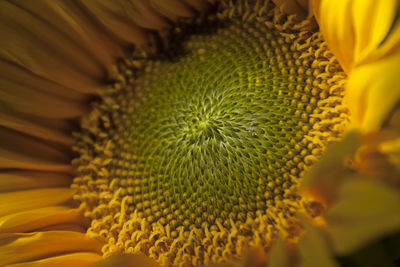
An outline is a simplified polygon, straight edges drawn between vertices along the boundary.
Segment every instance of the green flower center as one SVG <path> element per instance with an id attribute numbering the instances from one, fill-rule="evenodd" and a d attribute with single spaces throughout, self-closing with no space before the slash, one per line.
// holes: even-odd
<path id="1" fill-rule="evenodd" d="M 79 134 L 75 148 L 82 156 L 74 162 L 80 174 L 73 185 L 79 189 L 77 196 L 93 223 L 89 232 L 103 238 L 107 244 L 104 249 L 106 256 L 116 252 L 143 253 L 161 261 L 190 262 L 194 265 L 207 262 L 216 257 L 217 261 L 241 255 L 240 249 L 261 242 L 266 249 L 278 233 L 284 231 L 288 239 L 297 236 L 295 213 L 306 207 L 296 192 L 304 173 L 318 157 L 326 144 L 340 136 L 347 117 L 345 109 L 341 104 L 344 75 L 317 33 L 296 30 L 293 21 L 270 12 L 263 16 L 242 15 L 237 18 L 220 18 L 210 17 L 203 23 L 177 28 L 170 38 L 167 47 L 143 58 L 136 56 L 119 64 L 114 85 L 102 93 L 102 100 L 82 123 L 83 133 Z"/>
<path id="2" fill-rule="evenodd" d="M 147 60 L 144 69 L 132 85 L 132 91 L 119 95 L 123 112 L 114 113 L 113 119 L 124 124 L 117 136 L 125 136 L 120 151 L 132 156 L 121 158 L 120 165 L 128 165 L 135 174 L 124 177 L 132 184 L 133 196 L 132 208 L 144 212 L 154 206 L 174 207 L 174 214 L 178 215 L 177 225 L 201 227 L 201 223 L 215 224 L 215 219 L 220 218 L 224 221 L 228 218 L 243 220 L 248 216 L 255 216 L 256 210 L 265 210 L 267 201 L 283 197 L 284 190 L 296 183 L 296 178 L 288 174 L 298 174 L 296 163 L 293 158 L 301 152 L 294 149 L 311 127 L 310 117 L 318 108 L 319 95 L 313 96 L 311 91 L 297 93 L 288 87 L 299 85 L 298 78 L 304 82 L 313 75 L 301 73 L 303 66 L 290 65 L 298 55 L 290 50 L 278 32 L 259 26 L 251 30 L 235 22 L 226 27 L 219 26 L 215 32 L 192 33 L 173 54 L 167 52 L 159 56 L 158 60 Z M 304 110 L 304 105 L 312 97 L 316 99 L 309 109 Z M 156 213 L 151 215 L 155 221 L 169 214 Z M 261 36 L 268 37 L 262 42 L 258 41 Z M 140 204 L 150 201 L 149 206 Z M 297 79 L 293 81 L 293 71 Z M 122 120 L 122 114 L 127 116 Z M 313 153 L 308 149 L 307 154 Z"/>

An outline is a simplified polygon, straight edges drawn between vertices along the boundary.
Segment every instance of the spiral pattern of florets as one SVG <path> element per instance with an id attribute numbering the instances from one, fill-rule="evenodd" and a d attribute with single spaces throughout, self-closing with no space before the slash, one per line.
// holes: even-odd
<path id="1" fill-rule="evenodd" d="M 73 186 L 79 189 L 76 198 L 82 201 L 83 208 L 93 221 L 89 233 L 102 238 L 109 244 L 103 248 L 106 255 L 121 251 L 132 253 L 142 252 L 164 263 L 199 265 L 211 261 L 227 260 L 241 255 L 241 249 L 258 243 L 267 248 L 275 237 L 283 232 L 287 238 L 293 238 L 299 234 L 295 213 L 307 208 L 307 203 L 296 194 L 299 183 L 305 172 L 316 160 L 327 143 L 338 138 L 343 131 L 347 116 L 346 110 L 341 104 L 344 75 L 318 33 L 306 30 L 274 9 L 252 14 L 235 6 L 227 9 L 198 23 L 176 29 L 170 36 L 167 48 L 157 52 L 156 57 L 144 53 L 118 64 L 115 84 L 102 92 L 102 100 L 82 123 L 83 133 L 77 135 L 76 151 L 82 155 L 73 162 L 80 174 Z"/>

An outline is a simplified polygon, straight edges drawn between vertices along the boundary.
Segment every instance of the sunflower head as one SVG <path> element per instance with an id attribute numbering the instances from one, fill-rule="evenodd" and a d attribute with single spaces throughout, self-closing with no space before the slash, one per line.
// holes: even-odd
<path id="1" fill-rule="evenodd" d="M 161 266 L 200 266 L 211 264 L 225 266 L 325 266 L 378 264 L 390 266 L 398 257 L 398 236 L 393 236 L 366 247 L 372 241 L 400 230 L 400 179 L 399 77 L 397 73 L 400 36 L 398 0 L 338 0 L 210 1 L 196 0 L 57 1 L 45 0 L 34 2 L 14 0 L 0 2 L 0 35 L 8 37 L 0 39 L 0 138 L 7 141 L 0 144 L 0 265 L 27 266 L 89 266 L 96 262 L 101 266 Z"/>
<path id="2" fill-rule="evenodd" d="M 102 99 L 82 122 L 83 132 L 78 134 L 75 149 L 82 155 L 73 162 L 80 174 L 72 186 L 78 189 L 77 195 L 92 223 L 89 233 L 102 239 L 108 244 L 102 249 L 106 256 L 118 253 L 143 253 L 163 263 L 202 265 L 211 262 L 230 261 L 241 256 L 246 248 L 259 245 L 267 249 L 278 236 L 294 241 L 303 230 L 295 214 L 302 212 L 313 218 L 321 214 L 322 204 L 298 195 L 298 188 L 306 170 L 317 160 L 327 144 L 340 138 L 348 121 L 347 110 L 342 103 L 344 81 L 346 77 L 318 33 L 310 29 L 308 20 L 299 24 L 293 16 L 286 16 L 277 9 L 258 2 L 258 5 L 228 5 L 203 18 L 178 24 L 166 38 L 155 43 L 152 47 L 161 47 L 156 51 L 140 51 L 117 66 L 113 85 L 101 92 Z M 110 218 L 113 226 L 109 228 Z"/>

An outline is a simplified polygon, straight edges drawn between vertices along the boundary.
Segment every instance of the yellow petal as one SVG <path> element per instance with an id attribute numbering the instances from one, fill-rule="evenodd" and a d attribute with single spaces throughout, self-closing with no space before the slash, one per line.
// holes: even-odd
<path id="1" fill-rule="evenodd" d="M 239 266 L 242 267 L 261 267 L 265 266 L 266 259 L 266 255 L 264 249 L 260 246 L 256 246 L 258 247 L 251 248 L 246 254 L 243 260 Z"/>
<path id="2" fill-rule="evenodd" d="M 350 132 L 339 142 L 328 145 L 321 159 L 312 167 L 303 180 L 301 187 L 302 187 L 302 192 L 306 194 L 310 194 L 317 200 L 325 204 L 326 205 L 332 202 L 336 197 L 338 187 L 342 181 L 346 176 L 352 174 L 346 167 L 346 161 L 348 157 L 354 154 L 359 146 L 360 141 L 359 135 L 355 132 Z"/>
<path id="3" fill-rule="evenodd" d="M 20 191 L 9 193 L 0 193 L 0 216 L 5 216 L 14 213 L 35 209 L 51 206 L 63 203 L 71 199 L 74 192 L 72 189 L 66 188 L 48 188 L 42 189 Z"/>
<path id="4" fill-rule="evenodd" d="M 267 262 L 266 266 L 271 267 L 288 267 L 293 266 L 292 262 L 290 261 L 292 260 L 287 247 L 283 240 L 279 238 L 273 244 L 267 255 Z"/>
<path id="5" fill-rule="evenodd" d="M 398 19 L 396 23 L 393 26 L 393 27 L 384 41 L 376 51 L 367 59 L 366 59 L 365 63 L 369 63 L 392 55 L 399 52 L 400 46 L 399 48 L 400 40 L 400 20 Z"/>
<path id="6" fill-rule="evenodd" d="M 328 267 L 334 267 L 339 266 L 333 258 L 333 253 L 330 248 L 327 240 L 324 233 L 319 229 L 312 225 L 307 219 L 302 220 L 302 224 L 305 230 L 298 243 L 297 248 L 299 256 L 299 267 L 317 267 L 321 266 Z"/>
<path id="7" fill-rule="evenodd" d="M 358 67 L 349 75 L 346 90 L 345 101 L 350 110 L 350 114 L 352 126 L 361 129 L 362 132 L 369 132 L 379 130 L 389 113 L 400 100 L 400 76 L 398 73 L 398 67 L 400 63 L 400 50 L 399 53 L 372 63 L 363 65 Z"/>
<path id="8" fill-rule="evenodd" d="M 16 110 L 24 113 L 47 118 L 75 118 L 87 112 L 88 108 L 82 104 L 42 92 L 20 84 L 19 81 L 13 81 L 0 78 L 0 97 L 1 101 Z"/>
<path id="9" fill-rule="evenodd" d="M 14 171 L 4 171 L 0 173 L 0 192 L 10 192 L 20 190 L 33 189 L 40 188 L 61 187 L 68 188 L 72 182 L 73 178 L 72 176 L 67 174 L 61 173 L 49 172 L 20 170 L 20 171 L 12 170 Z"/>
<path id="10" fill-rule="evenodd" d="M 159 30 L 171 26 L 167 19 L 154 9 L 149 1 L 139 0 L 129 0 L 130 5 L 126 5 L 127 13 L 132 21 L 133 21 L 138 25 L 144 28 L 149 29 Z"/>
<path id="11" fill-rule="evenodd" d="M 328 209 L 326 213 L 327 222 L 327 230 L 329 233 L 335 249 L 341 255 L 350 253 L 364 246 L 369 242 L 377 238 L 400 230 L 400 195 L 398 191 L 369 179 L 361 178 L 353 178 L 344 181 L 340 187 L 337 202 Z"/>
<path id="12" fill-rule="evenodd" d="M 315 1 L 313 6 L 320 9 L 314 12 L 318 14 L 321 31 L 328 45 L 337 58 L 346 72 L 350 72 L 353 67 L 361 63 L 374 53 L 385 39 L 389 32 L 395 19 L 396 12 L 398 4 L 397 0 L 378 1 L 374 0 L 339 0 L 335 1 L 327 0 Z"/>
<path id="13" fill-rule="evenodd" d="M 38 75 L 64 85 L 66 84 L 78 91 L 91 93 L 96 92 L 99 85 L 99 81 L 105 74 L 105 70 L 75 44 L 34 16 L 20 8 L 2 0 L 0 3 L 0 33 L 2 37 L 0 40 L 0 54 L 3 59 L 7 60 L 26 68 Z M 30 30 L 35 27 L 35 31 Z"/>
<path id="14" fill-rule="evenodd" d="M 0 128 L 0 147 L 0 168 L 24 168 L 34 170 L 63 171 L 72 172 L 72 166 L 69 164 L 70 160 L 69 152 L 58 148 L 54 145 L 48 145 L 34 138 L 4 128 Z"/>
<path id="15" fill-rule="evenodd" d="M 31 209 L 24 211 L 0 217 L 0 233 L 4 233 L 29 232 L 36 231 L 39 229 L 53 225 L 65 224 L 68 223 L 78 224 L 83 224 L 84 220 L 77 209 L 72 209 L 68 207 L 58 206 L 53 206 L 49 207 L 35 209 Z"/>
<path id="16" fill-rule="evenodd" d="M 194 16 L 194 14 L 182 1 L 178 0 L 152 0 L 151 3 L 155 10 L 164 16 L 172 20 L 172 21 L 176 21 L 180 17 L 190 17 Z"/>
<path id="17" fill-rule="evenodd" d="M 321 0 L 319 4 L 319 9 L 314 13 L 319 14 L 319 20 L 320 30 L 331 51 L 332 51 L 345 71 L 348 71 L 353 63 L 355 42 L 353 33 L 354 31 L 351 19 L 352 19 L 351 0 L 343 0 L 333 1 Z"/>
<path id="18" fill-rule="evenodd" d="M 388 34 L 396 18 L 396 14 L 399 3 L 398 0 L 375 1 L 371 0 L 368 1 L 364 0 L 353 0 L 353 18 L 355 41 L 355 52 L 354 65 L 361 64 L 363 60 L 367 59 L 373 52 L 374 54 Z"/>
<path id="19" fill-rule="evenodd" d="M 114 38 L 108 35 L 105 28 L 101 27 L 93 21 L 91 17 L 87 15 L 86 10 L 80 6 L 77 1 L 54 1 L 50 0 L 32 1 L 16 0 L 14 2 L 31 13 L 50 24 L 65 35 L 84 50 L 92 59 L 100 64 L 103 68 L 107 68 L 114 64 L 117 58 L 123 56 L 122 49 Z M 129 29 L 123 28 L 127 39 L 135 43 L 141 43 L 144 36 L 143 32 L 139 31 L 139 33 L 135 32 L 135 28 L 133 24 Z"/>
<path id="20" fill-rule="evenodd" d="M 16 234 L 0 234 L 0 265 L 3 265 L 28 261 L 37 260 L 62 254 L 77 252 L 93 252 L 100 253 L 102 245 L 98 240 L 87 237 L 85 234 L 68 231 L 49 231 L 47 232 L 24 233 Z"/>
<path id="21" fill-rule="evenodd" d="M 168 23 L 165 18 L 164 18 L 150 7 L 149 1 L 127 1 L 123 2 L 111 1 L 98 1 L 100 0 L 93 1 L 83 0 L 82 3 L 104 27 L 108 28 L 111 33 L 114 32 L 115 35 L 123 40 L 127 40 L 124 33 L 123 29 L 129 29 L 131 26 L 135 32 L 137 26 L 149 29 L 159 30 L 159 29 L 167 27 Z"/>
<path id="22" fill-rule="evenodd" d="M 32 45 L 38 50 L 44 50 L 51 55 L 53 53 L 58 58 L 77 70 L 89 76 L 100 77 L 104 74 L 102 68 L 92 59 L 77 45 L 54 29 L 50 23 L 50 25 L 43 22 L 41 18 L 36 16 L 15 4 L 11 3 L 9 4 L 3 4 L 2 8 L 0 12 L 0 17 L 6 29 L 10 29 L 16 31 L 14 34 L 5 35 L 10 42 L 5 41 L 5 44 L 10 44 L 14 38 L 19 39 L 19 36 L 23 38 L 25 42 L 17 44 L 21 47 L 27 45 Z M 43 62 L 44 58 L 33 58 L 40 64 Z M 33 55 L 34 55 L 35 51 L 26 51 Z"/>
<path id="23" fill-rule="evenodd" d="M 383 153 L 389 156 L 389 159 L 393 165 L 397 167 L 399 170 L 400 166 L 400 138 L 398 138 L 396 139 L 384 142 L 379 146 L 379 150 Z M 397 178 L 400 179 L 400 177 Z"/>
<path id="24" fill-rule="evenodd" d="M 42 92 L 42 93 L 59 97 L 68 100 L 74 101 L 78 103 L 85 103 L 89 101 L 88 95 L 77 91 L 72 87 L 65 87 L 61 85 L 44 78 L 38 76 L 34 74 L 28 70 L 8 61 L 0 59 L 0 75 L 1 79 L 12 81 L 18 81 L 20 85 L 28 88 L 32 88 L 33 90 Z"/>
<path id="25" fill-rule="evenodd" d="M 50 225 L 39 228 L 34 231 L 37 232 L 56 231 L 69 231 L 73 232 L 86 233 L 87 227 L 87 226 L 82 224 L 78 224 L 74 222 L 75 223 L 65 223 Z"/>
<path id="26" fill-rule="evenodd" d="M 110 257 L 104 260 L 99 262 L 92 267 L 112 267 L 116 266 L 125 267 L 134 267 L 138 266 L 145 267 L 161 267 L 161 265 L 160 265 L 153 260 L 145 256 L 141 255 L 138 255 L 127 254 L 123 255 L 118 255 Z"/>
<path id="27" fill-rule="evenodd" d="M 42 139 L 43 140 L 56 142 L 64 145 L 71 148 L 73 142 L 70 133 L 73 128 L 73 124 L 66 120 L 56 119 L 40 118 L 26 114 L 21 113 L 14 110 L 8 107 L 0 105 L 0 126 L 1 126 Z"/>
<path id="28" fill-rule="evenodd" d="M 89 267 L 102 259 L 102 256 L 96 253 L 84 252 L 80 253 L 73 253 L 59 256 L 49 257 L 45 259 L 8 265 L 8 267 L 55 267 L 53 266 L 62 267 Z"/>
<path id="29" fill-rule="evenodd" d="M 140 45 L 144 44 L 148 41 L 148 37 L 144 30 L 139 27 L 127 17 L 127 13 L 122 3 L 117 1 L 83 1 L 83 4 L 86 6 L 90 13 L 92 13 L 102 27 L 109 32 L 114 39 L 129 43 L 130 44 L 132 43 Z"/>

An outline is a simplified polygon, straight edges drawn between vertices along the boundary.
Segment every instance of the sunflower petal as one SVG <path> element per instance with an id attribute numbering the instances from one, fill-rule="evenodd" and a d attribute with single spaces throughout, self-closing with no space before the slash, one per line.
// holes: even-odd
<path id="1" fill-rule="evenodd" d="M 77 209 L 72 209 L 68 207 L 58 206 L 53 206 L 49 207 L 35 209 L 31 209 L 24 211 L 0 217 L 0 233 L 32 232 L 42 228 L 63 223 L 66 224 L 66 223 L 83 224 L 83 219 L 80 213 Z"/>
<path id="2" fill-rule="evenodd" d="M 345 71 L 348 71 L 353 63 L 354 57 L 354 45 L 355 45 L 353 25 L 351 19 L 352 19 L 351 0 L 327 1 L 322 0 L 314 2 L 314 7 L 319 7 L 319 10 L 314 11 L 319 22 L 321 32 L 330 49 L 335 55 Z M 331 11 L 335 10 L 335 12 Z"/>
<path id="3" fill-rule="evenodd" d="M 70 136 L 70 132 L 72 128 L 72 123 L 65 120 L 56 120 L 42 118 L 38 118 L 27 114 L 23 114 L 4 106 L 0 105 L 0 126 L 2 126 L 22 133 L 45 140 L 56 142 L 64 145 L 68 147 L 72 147 L 72 137 Z"/>
<path id="4" fill-rule="evenodd" d="M 77 267 L 89 267 L 102 259 L 102 256 L 97 253 L 85 252 L 79 253 L 72 253 L 64 255 L 51 257 L 44 259 L 33 261 L 27 262 L 8 265 L 8 267 L 55 267 L 53 266 L 62 267 L 68 267 L 72 266 Z"/>
<path id="5" fill-rule="evenodd" d="M 261 246 L 257 246 L 248 250 L 243 260 L 240 265 L 240 267 L 261 267 L 265 266 L 266 259 L 266 255 L 264 250 Z"/>
<path id="6" fill-rule="evenodd" d="M 389 156 L 389 160 L 390 160 L 392 164 L 398 168 L 400 168 L 400 138 L 398 138 L 396 139 L 384 142 L 379 146 L 379 150 L 383 153 Z M 397 178 L 400 179 L 400 177 Z"/>
<path id="7" fill-rule="evenodd" d="M 40 189 L 20 191 L 8 193 L 0 193 L 0 216 L 3 216 L 18 212 L 50 206 L 63 203 L 71 199 L 74 192 L 72 189 L 66 188 L 48 188 L 44 189 Z"/>
<path id="8" fill-rule="evenodd" d="M 305 231 L 303 235 L 301 236 L 297 246 L 299 257 L 299 267 L 317 267 L 321 266 L 328 267 L 334 267 L 339 266 L 334 260 L 332 255 L 331 250 L 326 239 L 325 240 L 324 234 L 321 230 L 312 225 L 308 220 L 305 219 L 301 221 Z"/>
<path id="9" fill-rule="evenodd" d="M 340 187 L 337 202 L 330 207 L 326 212 L 326 216 L 328 224 L 327 230 L 330 234 L 335 250 L 340 254 L 348 254 L 360 248 L 368 242 L 381 236 L 387 234 L 400 230 L 400 195 L 398 191 L 369 179 L 354 177 L 343 182 Z"/>
<path id="10" fill-rule="evenodd" d="M 323 0 L 310 0 L 311 9 L 310 13 L 311 11 L 317 21 L 319 25 L 321 24 L 320 21 L 320 9 L 321 1 Z"/>
<path id="11" fill-rule="evenodd" d="M 371 0 L 340 0 L 336 1 L 324 0 L 314 1 L 314 8 L 320 8 L 316 12 L 320 26 L 321 31 L 332 52 L 336 55 L 344 70 L 348 72 L 356 66 L 360 64 L 375 52 L 387 36 L 394 22 L 398 5 L 398 0 L 379 1 Z"/>
<path id="12" fill-rule="evenodd" d="M 82 7 L 80 6 L 78 1 L 59 1 L 45 0 L 32 2 L 32 1 L 15 0 L 14 3 L 38 17 L 55 27 L 66 36 L 79 46 L 96 62 L 106 69 L 115 63 L 116 58 L 124 55 L 122 49 L 114 39 L 116 39 L 107 34 L 103 25 L 99 25 L 93 22 Z M 135 28 L 132 24 L 130 29 L 123 28 L 127 39 L 134 43 L 143 42 L 144 34 L 142 31 L 135 31 Z"/>
<path id="13" fill-rule="evenodd" d="M 114 39 L 119 40 L 126 43 L 132 43 L 140 45 L 144 44 L 148 41 L 148 37 L 145 31 L 127 17 L 127 13 L 122 3 L 117 1 L 87 1 L 83 0 L 82 3 L 88 10 L 96 18 L 99 23 Z"/>
<path id="14" fill-rule="evenodd" d="M 267 256 L 267 262 L 266 266 L 271 267 L 287 267 L 292 266 L 291 262 L 290 261 L 290 257 L 289 252 L 283 240 L 279 238 L 273 244 Z"/>
<path id="15" fill-rule="evenodd" d="M 82 224 L 78 224 L 75 222 L 73 223 L 65 223 L 50 225 L 39 228 L 34 231 L 37 232 L 56 231 L 69 231 L 73 232 L 86 233 L 87 227 L 87 226 Z"/>
<path id="16" fill-rule="evenodd" d="M 135 31 L 139 29 L 137 26 L 149 29 L 159 30 L 168 26 L 168 22 L 163 17 L 150 7 L 148 1 L 128 1 L 124 2 L 110 1 L 98 1 L 100 0 L 92 1 L 82 0 L 81 2 L 98 21 L 112 33 L 122 40 L 129 41 L 130 36 L 125 36 L 125 29 L 132 28 L 128 31 Z"/>
<path id="17" fill-rule="evenodd" d="M 19 263 L 26 261 L 30 261 L 66 253 L 79 252 L 95 252 L 100 253 L 102 245 L 100 242 L 95 239 L 87 237 L 86 234 L 68 231 L 49 231 L 44 232 L 5 234 L 0 234 L 0 265 Z"/>
<path id="18" fill-rule="evenodd" d="M 400 99 L 400 77 L 398 74 L 398 67 L 400 63 L 400 53 L 396 54 L 373 63 L 360 66 L 353 70 L 348 79 L 346 91 L 345 101 L 350 110 L 351 120 L 354 126 L 360 129 L 364 132 L 376 131 L 380 128 L 388 115 L 393 109 Z"/>
<path id="19" fill-rule="evenodd" d="M 0 59 L 0 78 L 11 81 L 18 81 L 20 85 L 39 91 L 45 94 L 56 96 L 62 98 L 66 100 L 70 100 L 75 101 L 80 103 L 87 102 L 88 98 L 87 94 L 82 93 L 77 91 L 72 87 L 68 88 L 44 78 L 38 76 L 26 69 L 11 62 Z"/>
<path id="20" fill-rule="evenodd" d="M 2 1 L 0 4 L 0 18 L 2 22 L 0 25 L 0 32 L 3 38 L 0 39 L 0 57 L 30 70 L 39 76 L 47 78 L 55 82 L 72 87 L 76 90 L 87 93 L 92 93 L 97 91 L 99 85 L 99 81 L 105 74 L 105 70 L 85 53 L 82 49 L 48 25 L 28 12 L 8 2 Z M 35 31 L 30 30 L 35 27 Z"/>
<path id="21" fill-rule="evenodd" d="M 172 21 L 176 21 L 180 17 L 190 17 L 194 15 L 194 14 L 190 8 L 181 1 L 177 0 L 153 0 L 152 3 L 152 7 L 159 12 L 164 16 L 172 20 Z"/>
<path id="22" fill-rule="evenodd" d="M 85 105 L 69 100 L 52 95 L 47 94 L 29 87 L 22 85 L 17 81 L 12 81 L 4 79 L 0 79 L 0 97 L 1 101 L 16 110 L 24 113 L 47 118 L 75 118 L 83 114 L 89 110 Z"/>
<path id="23" fill-rule="evenodd" d="M 129 0 L 130 4 L 127 8 L 127 13 L 132 21 L 133 21 L 138 25 L 144 28 L 158 30 L 166 28 L 171 25 L 167 18 L 163 16 L 152 7 L 149 1 L 137 0 Z"/>
<path id="24" fill-rule="evenodd" d="M 360 63 L 367 58 L 377 50 L 388 34 L 396 18 L 396 12 L 399 4 L 398 0 L 375 1 L 355 0 L 353 4 L 353 21 L 355 32 L 355 64 L 356 65 Z"/>
<path id="25" fill-rule="evenodd" d="M 360 138 L 356 132 L 350 132 L 339 142 L 328 145 L 325 152 L 320 160 L 312 167 L 303 180 L 302 185 L 302 190 L 305 195 L 310 194 L 317 200 L 325 204 L 325 205 L 331 203 L 337 196 L 337 188 L 342 180 L 351 173 L 345 167 L 345 161 L 349 156 L 354 154 L 359 146 Z"/>
<path id="26" fill-rule="evenodd" d="M 161 267 L 161 265 L 160 265 L 153 260 L 145 256 L 141 255 L 136 255 L 127 254 L 123 255 L 118 255 L 110 257 L 102 261 L 101 261 L 94 265 L 94 267 L 111 267 L 115 266 L 126 267 L 134 267 L 138 266 L 145 267 Z"/>
<path id="27" fill-rule="evenodd" d="M 47 188 L 54 187 L 63 187 L 68 188 L 72 181 L 72 176 L 67 174 L 50 172 L 32 171 L 15 171 L 4 171 L 0 173 L 0 192 L 10 192 L 20 190 L 33 189 L 47 187 Z"/>
<path id="28" fill-rule="evenodd" d="M 371 57 L 365 62 L 368 63 L 390 56 L 391 56 L 396 53 L 399 53 L 400 47 L 400 22 L 399 17 L 398 17 L 396 22 L 393 26 L 392 30 L 388 33 L 388 35 L 384 41 Z M 399 4 L 398 11 L 399 15 L 398 16 L 400 16 L 400 6 Z"/>
<path id="29" fill-rule="evenodd" d="M 72 168 L 69 163 L 70 159 L 68 153 L 57 149 L 53 146 L 43 143 L 29 136 L 3 128 L 0 128 L 0 140 L 3 140 L 0 144 L 0 168 L 25 168 L 33 170 L 64 171 L 72 171 Z"/>

